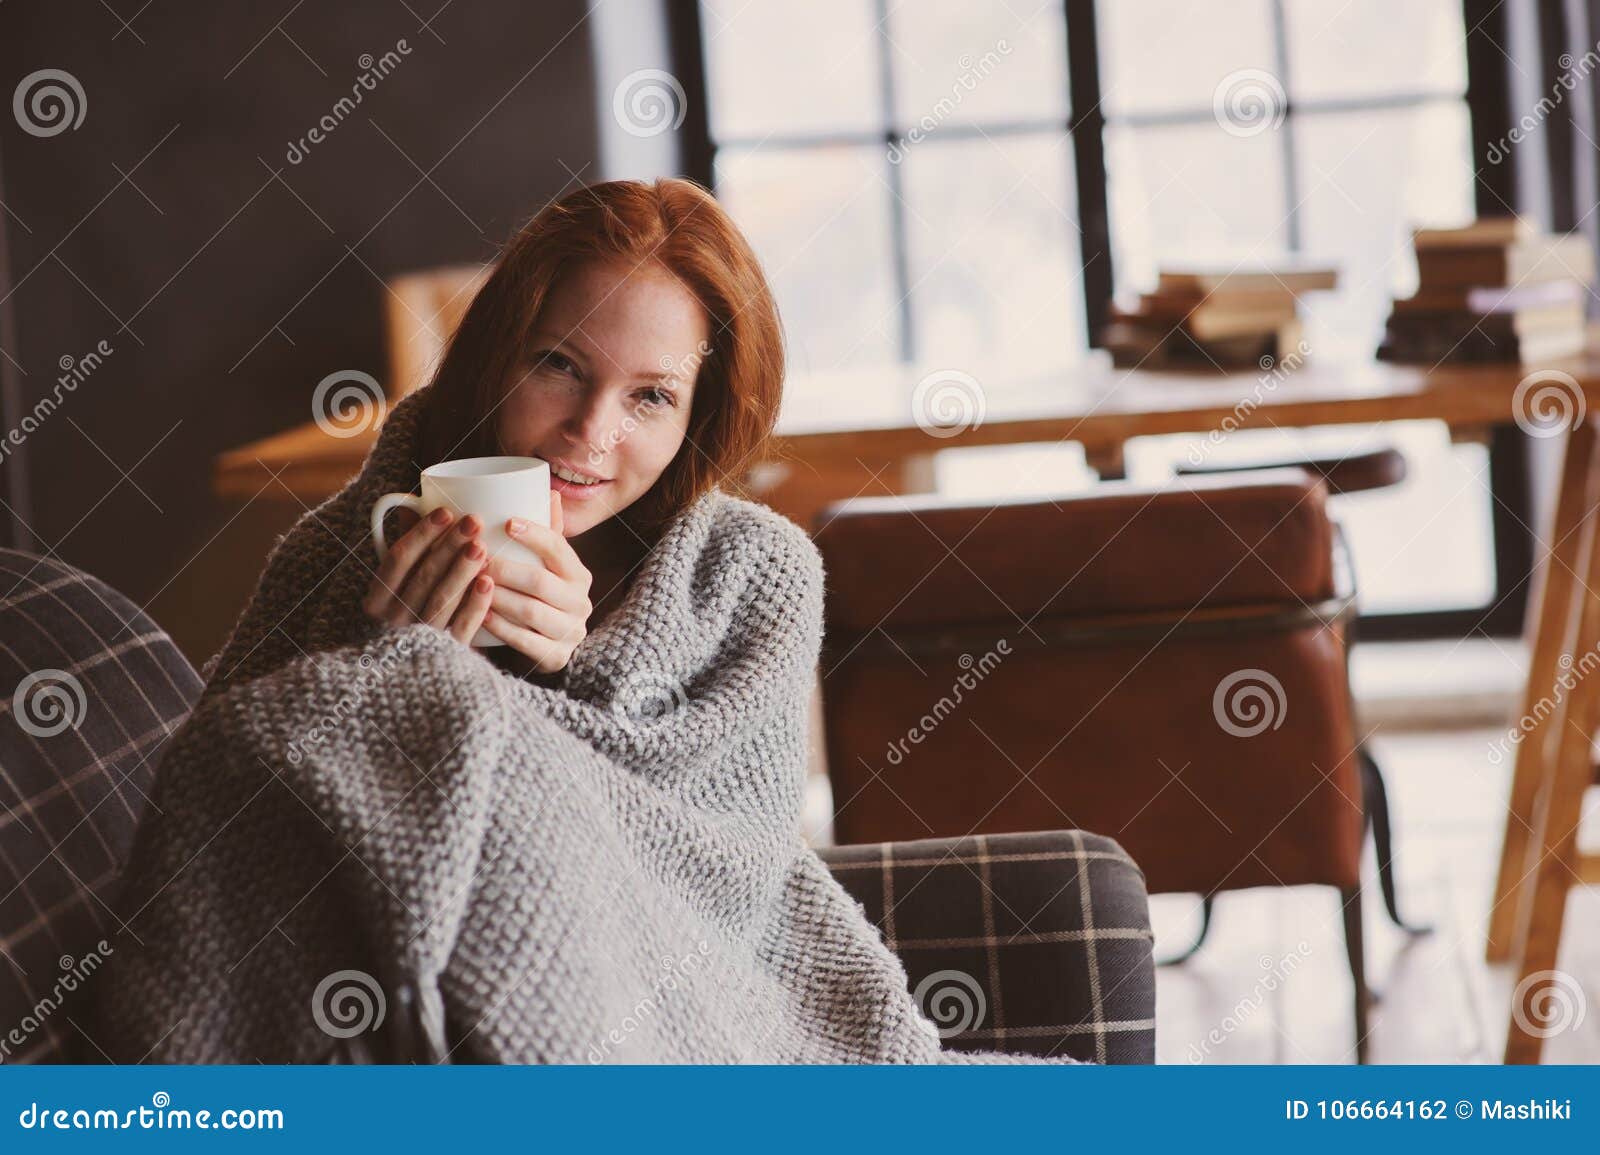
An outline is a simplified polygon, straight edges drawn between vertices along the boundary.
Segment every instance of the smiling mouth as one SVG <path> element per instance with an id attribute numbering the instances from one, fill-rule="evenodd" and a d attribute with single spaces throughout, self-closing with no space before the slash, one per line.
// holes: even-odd
<path id="1" fill-rule="evenodd" d="M 585 488 L 593 487 L 605 484 L 611 479 L 598 477 L 580 472 L 564 465 L 552 461 L 550 465 L 552 476 L 573 485 Z"/>

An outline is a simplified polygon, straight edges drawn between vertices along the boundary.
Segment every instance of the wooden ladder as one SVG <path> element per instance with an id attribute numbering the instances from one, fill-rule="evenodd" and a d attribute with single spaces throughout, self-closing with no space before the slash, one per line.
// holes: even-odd
<path id="1" fill-rule="evenodd" d="M 1540 593 L 1523 712 L 1511 732 L 1518 744 L 1499 872 L 1489 915 L 1486 954 L 1490 962 L 1513 962 L 1517 982 L 1512 995 L 1504 1063 L 1538 1063 L 1545 1039 L 1573 1025 L 1586 1011 L 1581 983 L 1556 967 L 1568 893 L 1573 886 L 1600 883 L 1600 855 L 1578 852 L 1577 833 L 1586 789 L 1596 781 L 1592 738 L 1600 727 L 1600 540 L 1600 443 L 1594 423 L 1585 419 L 1569 434 L 1550 541 L 1545 542 Z"/>

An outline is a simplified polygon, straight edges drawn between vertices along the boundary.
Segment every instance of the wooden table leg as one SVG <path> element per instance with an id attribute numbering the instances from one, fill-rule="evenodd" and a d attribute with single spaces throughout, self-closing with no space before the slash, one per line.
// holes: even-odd
<path id="1" fill-rule="evenodd" d="M 1125 447 L 1121 442 L 1114 445 L 1085 446 L 1085 460 L 1087 465 L 1096 472 L 1102 481 L 1126 479 Z"/>
<path id="2" fill-rule="evenodd" d="M 1549 700 L 1562 673 L 1561 656 L 1569 652 L 1576 627 L 1574 575 L 1580 564 L 1580 525 L 1590 505 L 1590 491 L 1597 440 L 1594 426 L 1585 421 L 1569 437 L 1546 555 L 1541 566 L 1541 591 L 1535 599 L 1528 676 L 1518 723 L 1527 718 L 1533 726 L 1516 748 L 1515 765 L 1498 874 L 1488 919 L 1486 958 L 1493 963 L 1511 959 L 1517 912 L 1516 892 L 1528 869 L 1535 800 L 1542 785 L 1541 773 L 1554 762 L 1559 719 L 1547 714 L 1541 703 Z"/>
<path id="3" fill-rule="evenodd" d="M 1557 705 L 1549 717 L 1554 729 L 1554 757 L 1535 770 L 1535 797 L 1525 876 L 1517 890 L 1516 928 L 1513 936 L 1516 980 L 1504 1056 L 1505 1063 L 1538 1063 L 1543 1043 L 1541 1015 L 1535 1009 L 1554 981 L 1568 891 L 1579 880 L 1576 838 L 1584 792 L 1593 779 L 1593 736 L 1600 717 L 1600 598 L 1589 591 L 1600 588 L 1600 527 L 1587 512 L 1593 489 L 1585 485 L 1579 534 L 1581 561 L 1571 582 L 1572 617 L 1576 619 L 1567 664 L 1545 692 Z M 1583 424 L 1568 445 L 1569 456 L 1596 456 L 1593 427 Z M 1562 501 L 1570 499 L 1564 479 Z M 1565 474 L 1579 467 L 1569 461 Z"/>

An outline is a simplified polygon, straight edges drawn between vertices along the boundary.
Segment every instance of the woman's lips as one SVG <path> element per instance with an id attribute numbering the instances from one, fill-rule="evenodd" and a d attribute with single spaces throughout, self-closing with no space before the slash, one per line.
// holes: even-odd
<path id="1" fill-rule="evenodd" d="M 586 485 L 568 481 L 552 474 L 551 479 L 552 489 L 561 494 L 564 501 L 568 499 L 582 501 L 595 498 L 612 482 L 608 480 Z"/>

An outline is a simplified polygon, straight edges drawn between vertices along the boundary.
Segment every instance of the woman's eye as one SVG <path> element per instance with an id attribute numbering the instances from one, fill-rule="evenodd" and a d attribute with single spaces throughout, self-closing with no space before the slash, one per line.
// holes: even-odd
<path id="1" fill-rule="evenodd" d="M 551 350 L 546 350 L 535 353 L 531 360 L 534 367 L 540 370 L 550 370 L 555 372 L 576 376 L 577 368 L 574 362 L 558 352 Z"/>
<path id="2" fill-rule="evenodd" d="M 670 407 L 676 403 L 676 398 L 670 391 L 658 388 L 651 388 L 641 392 L 641 398 L 646 406 L 653 408 Z"/>

